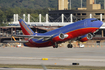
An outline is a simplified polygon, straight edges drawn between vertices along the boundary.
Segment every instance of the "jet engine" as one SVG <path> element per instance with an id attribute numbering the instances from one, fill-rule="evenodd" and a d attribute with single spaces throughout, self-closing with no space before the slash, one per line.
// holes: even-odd
<path id="1" fill-rule="evenodd" d="M 93 37 L 94 36 L 90 33 L 88 34 L 87 34 L 83 36 L 81 36 L 78 40 L 82 42 L 84 42 L 92 39 Z"/>
<path id="2" fill-rule="evenodd" d="M 62 32 L 59 36 L 60 39 L 64 39 L 68 37 L 68 34 L 64 34 Z"/>

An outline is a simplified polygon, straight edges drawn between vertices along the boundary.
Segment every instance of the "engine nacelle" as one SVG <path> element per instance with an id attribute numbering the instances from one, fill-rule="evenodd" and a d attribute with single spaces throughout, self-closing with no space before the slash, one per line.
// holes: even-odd
<path id="1" fill-rule="evenodd" d="M 83 36 L 82 35 L 79 39 L 79 41 L 84 42 L 92 39 L 93 37 L 94 36 L 90 33 L 88 34 L 87 34 Z"/>
<path id="2" fill-rule="evenodd" d="M 68 37 L 68 34 L 64 34 L 62 32 L 59 36 L 60 39 L 64 39 Z"/>

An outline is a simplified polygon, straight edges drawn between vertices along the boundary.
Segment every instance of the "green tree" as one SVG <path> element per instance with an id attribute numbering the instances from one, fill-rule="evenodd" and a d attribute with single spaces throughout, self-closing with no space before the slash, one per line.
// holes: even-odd
<path id="1" fill-rule="evenodd" d="M 2 23 L 6 21 L 6 16 L 5 16 L 3 11 L 1 9 L 0 12 L 0 25 L 2 25 Z"/>

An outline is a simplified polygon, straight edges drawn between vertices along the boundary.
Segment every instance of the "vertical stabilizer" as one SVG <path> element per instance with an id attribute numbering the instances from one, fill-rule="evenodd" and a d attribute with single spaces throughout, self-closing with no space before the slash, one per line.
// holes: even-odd
<path id="1" fill-rule="evenodd" d="M 19 21 L 22 31 L 24 35 L 33 35 L 34 33 L 28 25 L 21 19 Z"/>

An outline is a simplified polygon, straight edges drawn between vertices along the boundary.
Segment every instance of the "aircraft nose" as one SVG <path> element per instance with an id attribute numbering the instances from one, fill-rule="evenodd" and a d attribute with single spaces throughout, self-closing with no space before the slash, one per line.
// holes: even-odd
<path id="1" fill-rule="evenodd" d="M 103 24 L 103 22 L 101 21 L 99 21 L 99 26 L 100 28 Z"/>
<path id="2" fill-rule="evenodd" d="M 97 22 L 93 22 L 92 25 L 93 27 L 97 27 L 100 28 L 103 24 L 103 22 L 101 21 L 95 21 Z"/>

